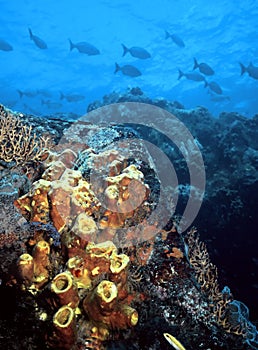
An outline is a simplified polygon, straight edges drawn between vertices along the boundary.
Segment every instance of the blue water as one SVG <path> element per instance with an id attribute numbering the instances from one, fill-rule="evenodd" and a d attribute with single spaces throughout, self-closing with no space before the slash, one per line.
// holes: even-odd
<path id="1" fill-rule="evenodd" d="M 78 0 L 70 1 L 36 0 L 14 0 L 6 1 L 0 0 L 0 39 L 7 41 L 13 48 L 12 52 L 0 50 L 0 102 L 16 110 L 44 115 L 54 113 L 74 112 L 80 115 L 85 113 L 88 103 L 113 91 L 122 92 L 131 87 L 139 86 L 145 93 L 154 98 L 164 98 L 181 102 L 187 108 L 193 108 L 200 105 L 208 108 L 215 117 L 222 111 L 233 111 L 249 117 L 258 112 L 258 81 L 245 74 L 241 76 L 240 62 L 247 66 L 251 62 L 258 67 L 257 27 L 258 3 L 254 0 L 237 1 L 174 0 L 106 1 Z M 184 77 L 178 80 L 178 68 L 187 73 L 192 71 L 194 56 L 200 62 L 208 63 L 216 71 L 213 77 L 207 77 L 207 81 L 216 81 L 223 90 L 222 101 L 213 101 L 204 83 L 188 80 Z M 100 55 L 89 56 L 76 50 L 70 51 L 68 38 L 77 43 L 83 41 L 90 43 L 100 50 Z M 143 47 L 151 54 L 151 58 L 145 60 L 136 58 L 128 54 L 123 57 L 122 43 L 129 47 L 136 46 Z M 121 65 L 132 64 L 142 72 L 141 76 L 132 78 L 121 73 L 114 74 L 115 62 Z M 48 49 L 41 51 L 30 38 L 28 30 L 29 26 L 34 34 L 46 42 Z M 60 92 L 67 94 L 79 94 L 85 96 L 84 101 L 70 102 L 60 99 Z M 165 40 L 165 30 L 180 37 L 185 42 L 185 47 L 179 47 L 170 39 Z M 20 98 L 17 90 L 33 93 L 33 97 L 24 96 Z M 215 93 L 215 99 L 222 99 Z"/>

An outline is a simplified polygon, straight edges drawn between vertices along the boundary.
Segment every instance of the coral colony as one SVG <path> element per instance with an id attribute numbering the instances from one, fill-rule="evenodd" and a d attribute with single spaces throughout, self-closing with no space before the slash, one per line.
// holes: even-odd
<path id="1" fill-rule="evenodd" d="M 31 128 L 23 124 L 23 116 L 18 116 L 1 107 L 0 153 L 2 170 L 12 179 L 15 175 L 20 181 L 17 192 L 8 195 L 8 186 L 5 191 L 7 226 L 0 234 L 2 287 L 16 291 L 16 310 L 13 317 L 13 338 L 17 336 L 22 348 L 75 349 L 107 349 L 111 348 L 132 349 L 170 348 L 181 349 L 207 349 L 258 348 L 257 331 L 248 318 L 248 311 L 245 305 L 235 300 L 228 287 L 220 291 L 217 268 L 210 260 L 207 248 L 193 228 L 184 236 L 177 231 L 177 226 L 175 218 L 156 233 L 156 222 L 147 223 L 146 219 L 155 204 L 155 179 L 150 164 L 139 165 L 138 159 L 127 159 L 116 149 L 101 151 L 79 143 L 49 144 L 45 135 L 36 136 Z M 94 187 L 88 174 L 92 167 L 97 167 L 100 174 L 99 188 Z M 24 321 L 24 335 L 19 335 L 18 327 Z M 10 215 L 16 215 L 15 222 L 7 220 Z M 11 341 L 7 336 L 5 340 L 7 346 Z M 122 243 L 131 241 L 131 246 Z M 137 229 L 131 223 L 138 223 Z M 141 239 L 137 236 L 141 231 Z"/>

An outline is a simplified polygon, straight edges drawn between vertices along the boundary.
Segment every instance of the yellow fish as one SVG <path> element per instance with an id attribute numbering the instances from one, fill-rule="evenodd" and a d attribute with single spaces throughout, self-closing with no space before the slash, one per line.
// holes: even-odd
<path id="1" fill-rule="evenodd" d="M 163 334 L 165 338 L 169 343 L 170 344 L 177 350 L 186 350 L 184 346 L 174 337 L 171 334 L 167 333 L 163 333 Z"/>

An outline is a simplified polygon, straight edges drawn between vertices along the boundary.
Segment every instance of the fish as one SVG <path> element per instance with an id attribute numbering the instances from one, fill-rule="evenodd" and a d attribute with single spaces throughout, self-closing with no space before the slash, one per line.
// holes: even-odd
<path id="1" fill-rule="evenodd" d="M 47 49 L 47 45 L 42 39 L 37 36 L 33 34 L 30 28 L 28 28 L 29 32 L 30 38 L 35 44 L 35 45 L 41 49 Z"/>
<path id="2" fill-rule="evenodd" d="M 0 39 L 0 50 L 5 51 L 12 51 L 13 49 L 13 47 L 6 41 L 2 39 Z"/>
<path id="3" fill-rule="evenodd" d="M 207 64 L 202 62 L 203 63 L 198 64 L 197 60 L 196 59 L 195 57 L 194 59 L 194 65 L 193 70 L 196 70 L 194 69 L 199 68 L 199 71 L 203 74 L 207 75 L 208 76 L 213 75 L 215 73 L 213 69 Z"/>
<path id="4" fill-rule="evenodd" d="M 85 96 L 77 94 L 66 94 L 66 95 L 61 92 L 60 93 L 60 100 L 65 99 L 69 102 L 77 102 L 82 100 L 85 99 Z"/>
<path id="5" fill-rule="evenodd" d="M 37 96 L 38 92 L 36 91 L 28 91 L 30 90 L 26 91 L 22 91 L 18 89 L 17 90 L 17 91 L 21 99 L 23 96 L 24 96 L 32 98 L 33 97 Z"/>
<path id="6" fill-rule="evenodd" d="M 211 91 L 215 92 L 216 94 L 221 95 L 223 92 L 221 88 L 218 83 L 214 82 L 215 81 L 209 82 L 208 83 L 205 79 L 205 87 L 209 87 Z"/>
<path id="7" fill-rule="evenodd" d="M 70 51 L 71 51 L 75 48 L 81 53 L 83 53 L 89 55 L 89 56 L 96 55 L 100 54 L 100 52 L 96 47 L 89 43 L 85 42 L 81 42 L 74 44 L 69 38 L 70 47 Z"/>
<path id="8" fill-rule="evenodd" d="M 133 46 L 135 47 L 128 48 L 123 44 L 122 43 L 123 51 L 123 55 L 121 56 L 125 56 L 128 52 L 132 55 L 131 56 L 141 59 L 146 59 L 151 57 L 150 53 L 146 50 L 144 48 Z"/>
<path id="9" fill-rule="evenodd" d="M 174 347 L 174 349 L 179 350 L 186 350 L 185 348 L 175 337 L 168 333 L 163 333 L 163 334 L 165 338 L 168 342 L 168 343 Z"/>
<path id="10" fill-rule="evenodd" d="M 165 39 L 171 38 L 177 46 L 182 47 L 182 48 L 185 47 L 185 43 L 184 42 L 179 36 L 175 34 L 171 34 L 167 31 L 165 31 Z"/>
<path id="11" fill-rule="evenodd" d="M 199 81 L 205 81 L 205 77 L 199 73 L 195 72 L 189 73 L 183 73 L 179 68 L 179 73 L 178 80 L 182 78 L 181 77 L 185 76 L 188 80 Z"/>
<path id="12" fill-rule="evenodd" d="M 132 77 L 136 77 L 142 75 L 142 74 L 137 68 L 132 65 L 128 65 L 120 66 L 116 63 L 115 64 L 115 69 L 114 73 L 118 73 L 116 72 L 120 71 L 125 75 Z"/>
<path id="13" fill-rule="evenodd" d="M 240 62 L 239 62 L 241 69 L 241 76 L 245 73 L 247 72 L 249 75 L 251 77 L 258 80 L 258 67 L 253 65 L 251 61 L 247 67 L 246 67 Z"/>

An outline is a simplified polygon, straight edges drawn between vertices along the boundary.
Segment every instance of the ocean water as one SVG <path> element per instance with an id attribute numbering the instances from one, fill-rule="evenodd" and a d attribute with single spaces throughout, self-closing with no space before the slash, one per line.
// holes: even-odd
<path id="1" fill-rule="evenodd" d="M 80 115 L 84 114 L 89 103 L 113 91 L 122 92 L 131 87 L 139 87 L 150 97 L 177 100 L 187 108 L 193 108 L 200 105 L 208 108 L 215 117 L 223 111 L 232 111 L 250 117 L 257 113 L 258 80 L 251 77 L 246 73 L 241 76 L 240 62 L 246 66 L 251 62 L 258 67 L 257 27 L 258 3 L 254 0 L 246 0 L 241 2 L 218 0 L 214 2 L 201 0 L 161 0 L 120 1 L 66 0 L 59 1 L 45 0 L 16 0 L 6 1 L 0 0 L 0 39 L 10 44 L 14 50 L 8 51 L 0 50 L 0 102 L 15 110 L 42 115 L 72 112 Z M 183 77 L 178 80 L 178 70 L 187 73 L 193 73 L 194 57 L 201 63 L 206 63 L 215 71 L 214 75 L 206 77 L 207 82 L 216 82 L 221 87 L 222 95 L 204 86 L 204 81 L 198 82 Z M 75 43 L 87 42 L 93 45 L 101 52 L 97 55 L 88 55 L 75 49 L 71 51 L 68 39 Z M 146 49 L 152 56 L 147 59 L 140 59 L 128 53 L 123 57 L 122 43 L 130 48 L 136 46 Z M 120 66 L 133 65 L 143 74 L 136 77 L 125 75 L 120 71 L 114 74 L 116 61 Z M 30 38 L 28 28 L 47 44 L 47 49 L 40 49 Z M 182 39 L 186 46 L 180 47 L 171 38 L 165 39 L 165 31 Z M 61 92 L 66 96 L 80 95 L 81 99 L 77 101 L 60 100 Z M 21 97 L 17 90 L 25 93 Z"/>

